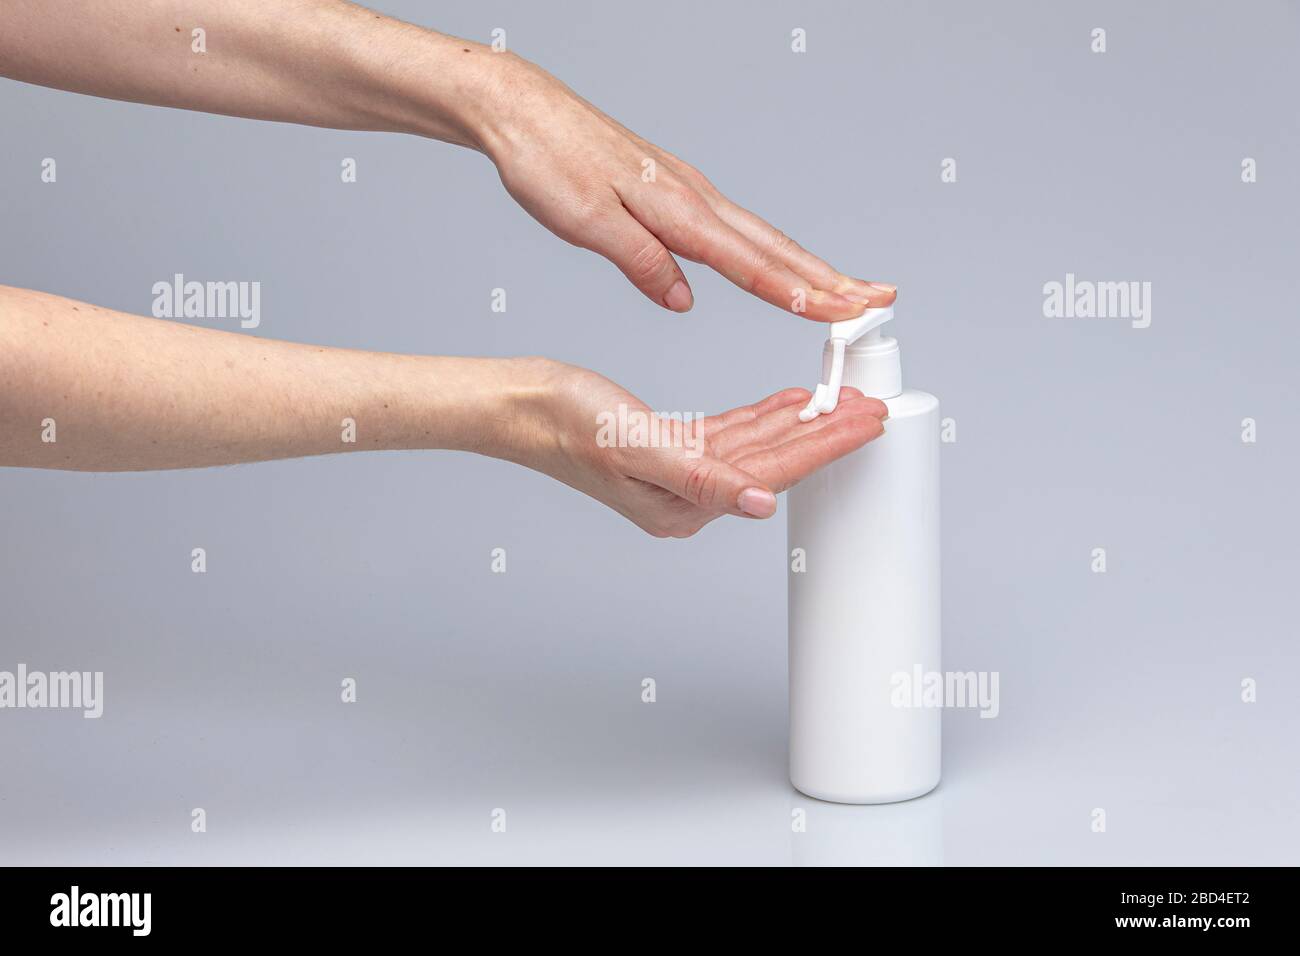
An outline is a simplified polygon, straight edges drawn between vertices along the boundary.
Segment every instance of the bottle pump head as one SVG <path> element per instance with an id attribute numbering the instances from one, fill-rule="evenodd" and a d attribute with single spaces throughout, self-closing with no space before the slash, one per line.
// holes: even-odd
<path id="1" fill-rule="evenodd" d="M 894 318 L 893 304 L 882 308 L 868 308 L 858 318 L 829 323 L 829 340 L 843 339 L 846 344 L 851 344 L 861 338 L 881 339 L 880 326 Z"/>
<path id="2" fill-rule="evenodd" d="M 801 421 L 809 422 L 820 414 L 833 412 L 837 406 L 841 384 L 848 384 L 859 388 L 867 395 L 879 398 L 891 398 L 901 393 L 901 371 L 897 341 L 883 336 L 880 326 L 894 318 L 893 305 L 881 308 L 869 308 L 858 318 L 830 323 L 827 343 L 830 365 L 826 382 L 818 384 L 812 399 L 799 416 Z M 843 382 L 846 347 L 860 343 L 854 352 L 862 351 L 868 361 L 861 374 L 851 376 L 862 381 Z"/>

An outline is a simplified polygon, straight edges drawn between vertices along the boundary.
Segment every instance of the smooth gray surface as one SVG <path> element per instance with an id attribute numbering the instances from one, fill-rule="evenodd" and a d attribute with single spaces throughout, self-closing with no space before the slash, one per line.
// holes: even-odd
<path id="1" fill-rule="evenodd" d="M 1001 672 L 1001 715 L 945 714 L 945 781 L 931 797 L 888 808 L 821 805 L 792 791 L 785 779 L 785 522 L 718 522 L 690 541 L 657 541 L 571 490 L 511 465 L 447 453 L 352 456 L 180 473 L 97 476 L 0 469 L 0 668 L 104 670 L 106 712 L 0 711 L 0 861 L 12 863 L 1299 863 L 1294 581 L 1297 577 L 1296 406 L 1299 15 L 1295 3 L 1180 4 L 467 3 L 379 5 L 384 11 L 486 41 L 492 28 L 630 127 L 702 168 L 724 190 L 844 269 L 901 285 L 898 328 L 909 383 L 938 393 L 959 434 L 944 450 L 945 667 Z M 0 81 L 0 280 L 148 314 L 153 283 L 171 276 L 262 281 L 262 336 L 395 351 L 550 356 L 599 369 L 661 409 L 716 411 L 816 376 L 821 335 L 687 263 L 698 305 L 686 318 L 658 311 L 604 261 L 556 241 L 512 203 L 481 156 L 413 138 L 325 131 L 121 104 Z M 1043 318 L 1041 287 L 1070 271 L 1085 279 L 1153 282 L 1153 324 Z M 359 160 L 359 183 L 338 182 L 343 156 Z M 359 680 L 359 702 L 339 703 L 342 677 Z M 508 548 L 509 572 L 489 573 L 492 548 Z M 190 573 L 191 548 L 207 548 L 208 574 Z M 958 159 L 958 183 L 939 183 L 942 158 Z M 1239 182 L 1244 156 L 1258 159 L 1259 183 Z M 1239 702 L 1242 677 L 1259 681 L 1258 703 Z M 58 159 L 58 184 L 39 182 L 44 156 Z M 808 30 L 808 53 L 789 52 L 791 28 Z M 1090 53 L 1089 32 L 1106 27 L 1109 52 Z M 1108 549 L 1108 573 L 1089 571 L 1093 547 Z M 208 833 L 190 833 L 192 807 L 208 811 Z M 657 679 L 658 702 L 640 703 L 641 678 Z M 488 310 L 496 286 L 508 289 L 508 314 Z M 1258 419 L 1258 444 L 1240 442 L 1245 416 Z M 794 807 L 808 809 L 808 833 L 790 832 Z M 1106 808 L 1107 833 L 1089 832 L 1092 808 Z M 508 832 L 489 832 L 494 807 L 508 810 Z"/>

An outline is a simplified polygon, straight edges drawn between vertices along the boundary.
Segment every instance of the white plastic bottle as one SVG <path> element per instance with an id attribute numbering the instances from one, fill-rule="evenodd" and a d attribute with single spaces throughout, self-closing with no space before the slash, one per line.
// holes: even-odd
<path id="1" fill-rule="evenodd" d="M 832 324 L 823 359 L 823 382 L 803 418 L 833 410 L 841 383 L 887 403 L 886 434 L 811 476 L 788 494 L 788 546 L 792 556 L 789 590 L 790 771 L 792 785 L 811 797 L 843 803 L 887 803 L 921 796 L 940 782 L 941 707 L 923 706 L 917 677 L 940 672 L 939 401 L 931 394 L 903 389 L 898 342 L 881 334 L 880 325 L 893 318 L 893 308 L 870 309 L 861 318 Z"/>

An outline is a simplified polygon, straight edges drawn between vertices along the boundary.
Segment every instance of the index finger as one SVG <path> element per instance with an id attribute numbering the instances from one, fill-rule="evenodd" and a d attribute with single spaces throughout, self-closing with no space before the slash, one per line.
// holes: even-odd
<path id="1" fill-rule="evenodd" d="M 663 183 L 647 188 L 641 183 L 619 191 L 624 207 L 670 251 L 709 266 L 741 288 L 779 308 L 818 321 L 839 321 L 860 316 L 867 306 L 869 298 L 848 293 L 859 301 L 833 291 L 818 289 L 811 280 L 794 272 L 771 253 L 764 250 L 719 218 L 710 204 L 689 188 L 666 189 Z"/>
<path id="2" fill-rule="evenodd" d="M 718 196 L 713 204 L 719 218 L 756 244 L 760 248 L 768 251 L 796 273 L 807 278 L 818 288 L 832 291 L 849 297 L 858 296 L 865 298 L 868 307 L 877 308 L 891 305 L 896 297 L 896 287 L 888 283 L 870 282 L 843 274 L 765 220 L 722 196 Z"/>

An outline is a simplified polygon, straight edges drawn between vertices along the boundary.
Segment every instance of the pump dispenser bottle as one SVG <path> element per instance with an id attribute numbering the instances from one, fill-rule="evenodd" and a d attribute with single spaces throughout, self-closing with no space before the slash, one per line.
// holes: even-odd
<path id="1" fill-rule="evenodd" d="M 790 773 L 793 785 L 808 796 L 836 802 L 862 804 L 894 802 L 920 796 L 939 784 L 941 707 L 925 705 L 920 682 L 940 671 L 939 402 L 930 394 L 903 388 L 898 341 L 882 334 L 880 326 L 894 317 L 892 305 L 831 326 L 823 355 L 823 383 L 802 415 L 805 421 L 835 409 L 840 385 L 853 386 L 888 405 L 884 435 L 804 480 L 788 494 L 789 597 Z"/>

